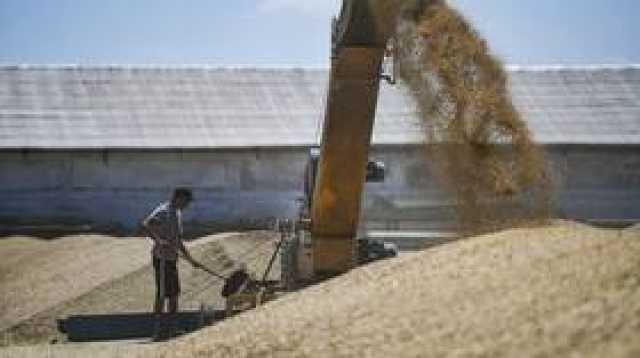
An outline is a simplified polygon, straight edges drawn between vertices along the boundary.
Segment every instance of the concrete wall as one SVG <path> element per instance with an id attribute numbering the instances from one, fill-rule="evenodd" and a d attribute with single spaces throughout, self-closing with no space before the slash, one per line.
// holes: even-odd
<path id="1" fill-rule="evenodd" d="M 302 177 L 307 151 L 303 148 L 267 149 L 248 149 L 176 152 L 168 151 L 52 152 L 0 152 L 0 189 L 3 199 L 0 203 L 0 226 L 6 227 L 36 224 L 89 224 L 96 228 L 134 230 L 141 219 L 156 205 L 167 198 L 175 185 L 193 187 L 196 200 L 191 209 L 185 213 L 185 221 L 198 228 L 215 229 L 264 226 L 271 218 L 295 216 L 297 206 L 295 200 L 302 195 Z M 640 151 L 638 147 L 572 146 L 556 146 L 547 148 L 555 169 L 558 191 L 559 216 L 578 219 L 640 219 Z M 446 225 L 450 207 L 425 163 L 423 149 L 415 146 L 397 147 L 375 147 L 371 155 L 387 164 L 387 177 L 385 183 L 367 184 L 364 202 L 364 216 L 373 228 L 387 229 L 418 228 L 429 229 Z"/>
<path id="2" fill-rule="evenodd" d="M 118 228 L 133 229 L 146 214 L 162 201 L 167 199 L 175 186 L 187 186 L 193 188 L 196 199 L 191 209 L 185 212 L 185 221 L 226 227 L 260 225 L 270 218 L 293 216 L 295 212 L 295 200 L 301 193 L 301 180 L 306 151 L 299 150 L 255 150 L 175 153 L 177 152 L 41 152 L 0 154 L 1 165 L 0 186 L 4 200 L 0 204 L 0 222 L 7 224 L 53 223 L 78 224 L 86 223 L 102 228 Z"/>
<path id="3" fill-rule="evenodd" d="M 569 219 L 586 220 L 607 223 L 640 222 L 640 146 L 601 146 L 555 145 L 544 148 L 552 170 L 555 189 L 554 198 L 556 209 L 555 216 Z M 368 184 L 364 202 L 365 206 L 363 223 L 374 229 L 442 229 L 450 226 L 453 208 L 450 199 L 443 193 L 431 172 L 428 163 L 428 157 L 422 147 L 385 147 L 374 150 L 373 155 L 387 163 L 387 182 L 380 184 Z"/>
<path id="4" fill-rule="evenodd" d="M 555 178 L 557 191 L 556 198 L 561 214 L 568 218 L 574 218 L 610 221 L 623 220 L 640 221 L 640 146 L 615 147 L 593 146 L 556 146 L 548 149 L 550 159 L 554 166 Z"/>

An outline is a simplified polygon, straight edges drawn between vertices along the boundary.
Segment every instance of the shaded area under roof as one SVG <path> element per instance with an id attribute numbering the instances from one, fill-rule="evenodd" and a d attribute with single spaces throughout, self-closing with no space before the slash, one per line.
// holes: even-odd
<path id="1" fill-rule="evenodd" d="M 265 68 L 219 68 L 200 66 L 155 67 L 148 66 L 0 66 L 0 149 L 28 149 L 185 148 L 216 148 L 305 146 L 318 144 L 328 76 L 327 69 Z M 537 141 L 546 144 L 640 144 L 640 66 L 594 66 L 581 68 L 543 67 L 510 69 L 512 94 L 516 105 L 522 113 Z M 422 136 L 412 100 L 403 87 L 382 84 L 373 144 L 407 144 L 420 143 Z"/>

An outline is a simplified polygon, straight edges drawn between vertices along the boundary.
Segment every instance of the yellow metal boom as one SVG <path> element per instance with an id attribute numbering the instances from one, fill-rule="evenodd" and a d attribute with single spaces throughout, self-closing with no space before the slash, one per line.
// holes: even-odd
<path id="1" fill-rule="evenodd" d="M 333 51 L 319 162 L 311 209 L 311 231 L 313 246 L 313 264 L 315 275 L 329 276 L 345 272 L 355 265 L 355 239 L 360 213 L 361 197 L 366 175 L 366 169 L 379 89 L 381 64 L 394 21 L 385 21 L 393 14 L 379 12 L 389 10 L 389 1 L 359 0 L 344 0 L 340 18 L 334 22 L 333 37 Z"/>

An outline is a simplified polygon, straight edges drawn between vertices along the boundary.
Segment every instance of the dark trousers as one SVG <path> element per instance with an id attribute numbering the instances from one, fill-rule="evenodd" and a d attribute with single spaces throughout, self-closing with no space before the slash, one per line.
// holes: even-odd
<path id="1" fill-rule="evenodd" d="M 181 290 L 179 279 L 179 275 L 176 260 L 164 260 L 154 257 L 153 260 L 153 265 L 155 273 L 156 293 L 156 297 L 160 298 L 169 297 L 176 297 L 180 294 Z M 162 290 L 161 285 L 164 280 L 164 290 Z M 164 291 L 164 297 L 159 297 L 162 295 L 161 291 Z"/>

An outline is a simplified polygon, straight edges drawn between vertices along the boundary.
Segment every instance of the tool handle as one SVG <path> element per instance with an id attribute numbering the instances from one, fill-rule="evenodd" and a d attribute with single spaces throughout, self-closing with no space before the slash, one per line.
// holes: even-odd
<path id="1" fill-rule="evenodd" d="M 224 280 L 227 280 L 228 278 L 211 270 L 203 265 L 202 264 L 199 268 L 208 273 L 211 275 Z"/>

